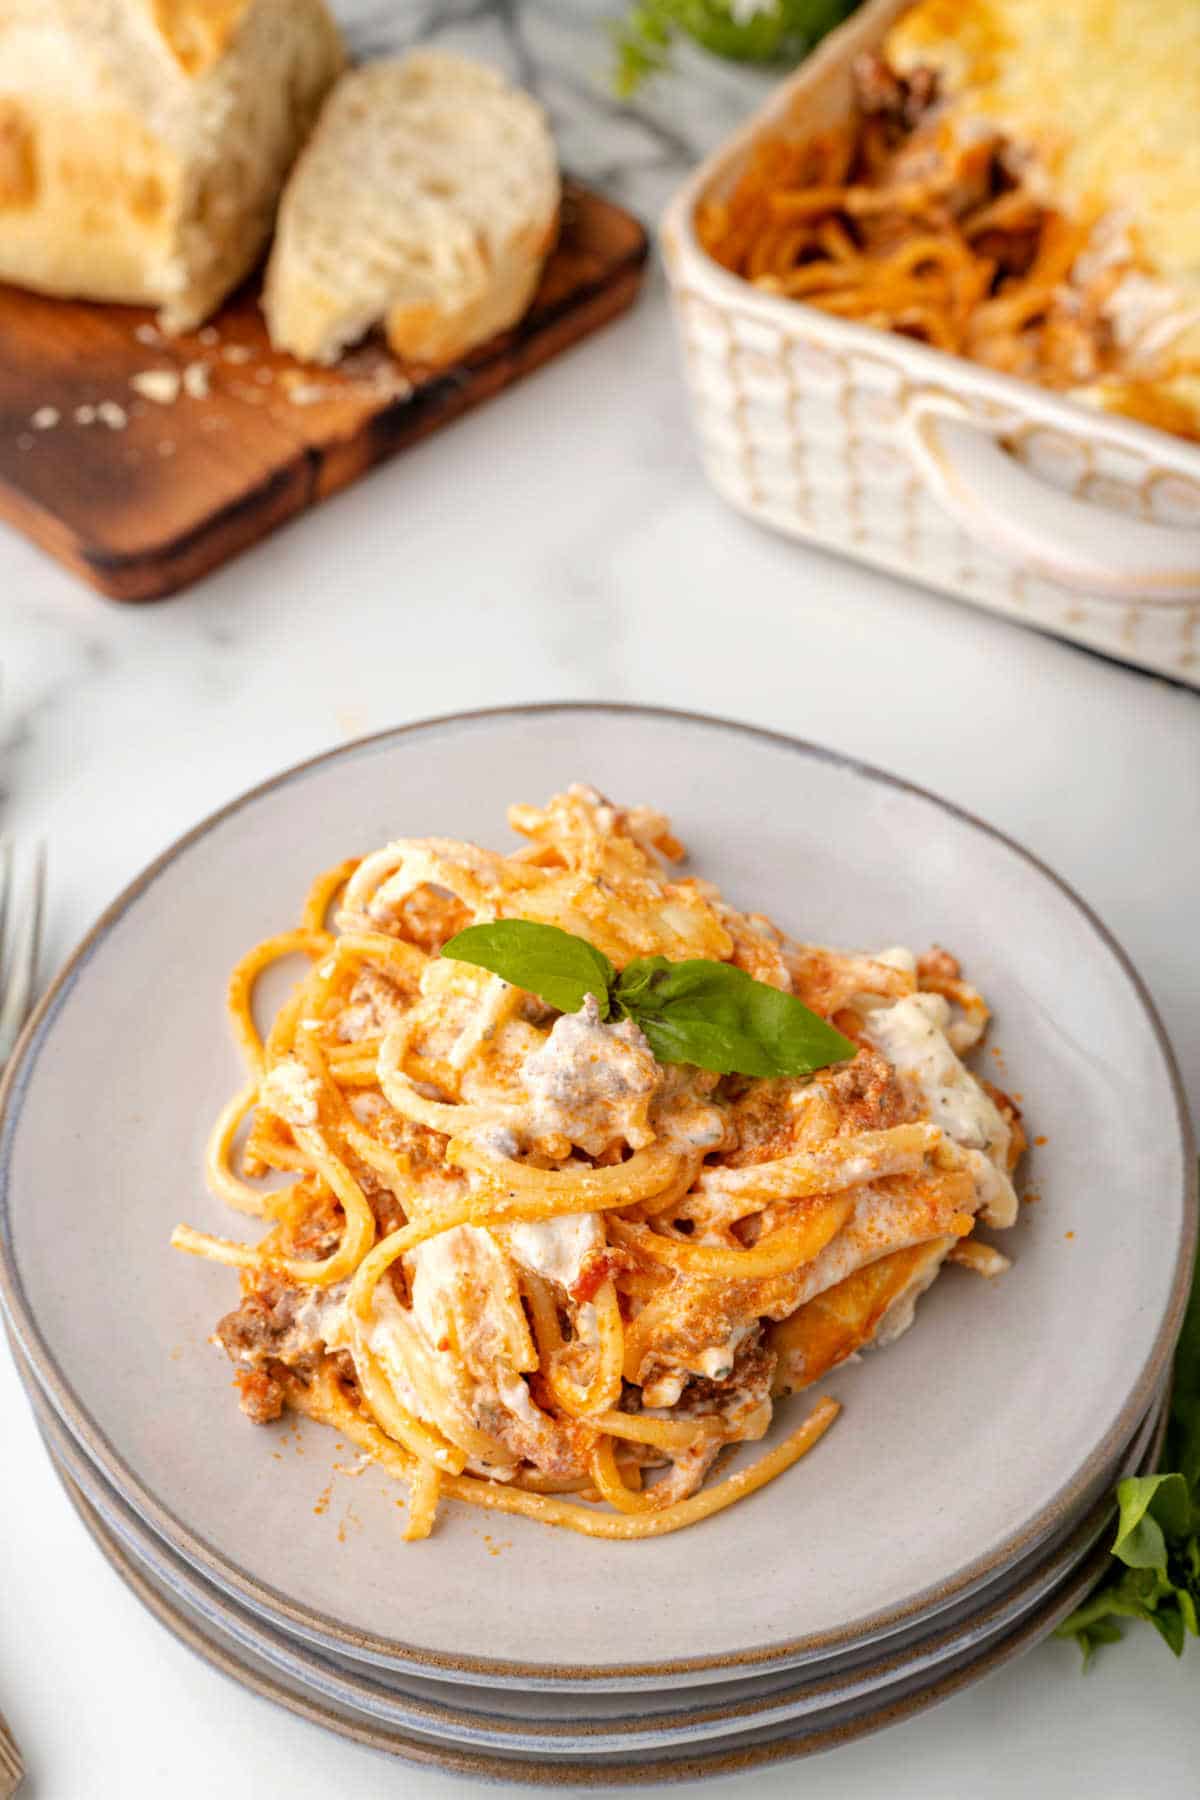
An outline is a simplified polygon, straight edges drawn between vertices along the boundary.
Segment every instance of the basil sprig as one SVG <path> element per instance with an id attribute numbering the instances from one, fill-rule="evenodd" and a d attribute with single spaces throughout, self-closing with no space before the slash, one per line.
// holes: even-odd
<path id="1" fill-rule="evenodd" d="M 1175 1654 L 1182 1654 L 1187 1636 L 1200 1636 L 1200 1258 L 1198 1254 L 1189 1303 L 1175 1355 L 1168 1425 L 1160 1472 L 1147 1476 L 1126 1478 L 1117 1485 L 1118 1525 L 1107 1575 L 1097 1590 L 1057 1628 L 1057 1636 L 1075 1638 L 1083 1651 L 1085 1666 L 1098 1647 L 1121 1640 L 1123 1621 L 1138 1618 L 1152 1625 Z"/>
<path id="2" fill-rule="evenodd" d="M 717 1073 L 766 1077 L 808 1074 L 856 1055 L 856 1046 L 801 1002 L 728 963 L 698 958 L 673 962 L 661 956 L 635 959 L 621 972 L 593 944 L 560 928 L 534 921 L 509 919 L 469 926 L 444 945 L 442 956 L 482 967 L 565 1012 L 578 1011 L 589 994 L 596 998 L 602 1018 L 630 1018 L 643 1032 L 660 1063 L 687 1063 Z"/>

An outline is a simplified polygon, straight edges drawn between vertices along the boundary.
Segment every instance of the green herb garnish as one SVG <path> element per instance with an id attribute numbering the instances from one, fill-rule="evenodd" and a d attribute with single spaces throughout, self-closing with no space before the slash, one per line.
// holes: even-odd
<path id="1" fill-rule="evenodd" d="M 672 43 L 680 35 L 689 36 L 711 53 L 738 61 L 778 65 L 795 64 L 835 25 L 851 11 L 857 0 L 760 0 L 753 6 L 737 0 L 638 0 L 615 30 L 617 62 L 615 81 L 619 94 L 630 96 L 644 81 L 669 67 Z"/>
<path id="2" fill-rule="evenodd" d="M 1087 1665 L 1098 1646 L 1121 1640 L 1121 1619 L 1142 1619 L 1153 1625 L 1176 1655 L 1182 1654 L 1187 1634 L 1200 1635 L 1200 1282 L 1200 1260 L 1198 1256 L 1189 1303 L 1175 1356 L 1169 1419 L 1163 1455 L 1164 1472 L 1123 1480 L 1115 1490 L 1120 1510 L 1111 1570 L 1091 1597 L 1058 1627 L 1057 1635 L 1077 1639 Z"/>
<path id="3" fill-rule="evenodd" d="M 856 1045 L 796 999 L 729 964 L 700 958 L 674 962 L 660 956 L 635 959 L 621 972 L 591 943 L 557 927 L 526 920 L 504 920 L 467 927 L 444 946 L 441 955 L 487 969 L 566 1013 L 578 1010 L 589 994 L 595 997 L 602 1018 L 629 1018 L 641 1029 L 660 1063 L 688 1063 L 713 1072 L 767 1077 L 808 1074 L 856 1055 Z"/>

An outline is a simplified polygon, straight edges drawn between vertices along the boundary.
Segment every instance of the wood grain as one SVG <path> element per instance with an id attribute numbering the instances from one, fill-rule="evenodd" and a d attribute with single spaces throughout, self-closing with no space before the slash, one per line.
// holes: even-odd
<path id="1" fill-rule="evenodd" d="M 0 284 L 0 515 L 107 596 L 124 601 L 155 599 L 176 592 L 381 462 L 539 367 L 631 305 L 641 284 L 648 249 L 645 231 L 630 214 L 576 184 L 566 184 L 562 235 L 530 310 L 519 326 L 471 355 L 464 364 L 434 373 L 400 363 L 374 340 L 330 370 L 305 367 L 271 350 L 252 282 L 202 332 L 162 340 L 146 310 L 49 299 Z M 168 405 L 139 394 L 130 381 L 152 369 L 185 374 L 190 381 Z"/>

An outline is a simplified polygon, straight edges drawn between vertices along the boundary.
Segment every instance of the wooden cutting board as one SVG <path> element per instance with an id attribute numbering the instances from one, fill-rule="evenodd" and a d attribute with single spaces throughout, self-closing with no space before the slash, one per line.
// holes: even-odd
<path id="1" fill-rule="evenodd" d="M 525 320 L 454 368 L 434 373 L 397 362 L 380 340 L 351 353 L 333 370 L 307 367 L 270 349 L 253 281 L 202 331 L 167 340 L 146 310 L 48 299 L 0 284 L 0 515 L 105 594 L 126 601 L 161 598 L 192 582 L 390 456 L 529 373 L 627 308 L 637 295 L 648 254 L 646 232 L 630 214 L 576 184 L 566 184 L 561 239 Z"/>

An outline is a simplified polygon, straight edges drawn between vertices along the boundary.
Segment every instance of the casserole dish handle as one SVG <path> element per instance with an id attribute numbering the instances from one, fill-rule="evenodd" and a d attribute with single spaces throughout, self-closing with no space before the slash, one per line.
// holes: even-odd
<path id="1" fill-rule="evenodd" d="M 1036 475 L 1003 447 L 996 432 L 979 422 L 953 397 L 937 392 L 918 392 L 908 400 L 901 430 L 906 447 L 932 493 L 961 528 L 994 551 L 1067 588 L 1115 600 L 1184 603 L 1200 599 L 1200 530 L 1152 523 L 1068 495 Z"/>

